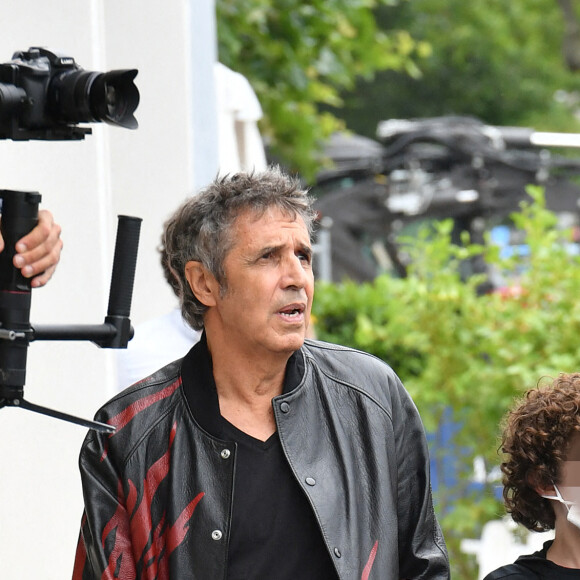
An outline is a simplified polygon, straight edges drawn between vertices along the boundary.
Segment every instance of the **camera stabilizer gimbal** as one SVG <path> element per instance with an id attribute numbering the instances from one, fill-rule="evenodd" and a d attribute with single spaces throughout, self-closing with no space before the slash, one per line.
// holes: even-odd
<path id="1" fill-rule="evenodd" d="M 117 235 L 108 309 L 104 323 L 100 325 L 50 326 L 31 326 L 29 321 L 31 298 L 31 284 L 12 263 L 16 242 L 34 228 L 38 220 L 39 193 L 7 190 L 0 190 L 1 210 L 2 217 L 0 226 L 6 247 L 0 254 L 0 408 L 8 406 L 19 407 L 105 432 L 114 432 L 112 426 L 80 418 L 31 403 L 24 399 L 23 390 L 25 382 L 27 350 L 29 343 L 35 340 L 89 340 L 104 348 L 125 348 L 133 333 L 129 318 L 141 219 L 119 215 Z M 117 70 L 104 73 L 83 70 L 70 55 L 57 53 L 42 47 L 32 47 L 27 51 L 16 51 L 11 62 L 0 64 L 0 139 L 25 140 L 82 140 L 92 131 L 88 127 L 78 127 L 79 123 L 100 122 L 135 130 L 138 124 L 133 114 L 139 103 L 139 92 L 133 82 L 137 69 Z"/>
<path id="2" fill-rule="evenodd" d="M 89 340 L 104 348 L 125 348 L 133 333 L 129 317 L 131 304 L 141 220 L 135 217 L 119 216 L 107 315 L 103 324 L 88 325 L 30 326 L 31 287 L 29 282 L 12 263 L 15 243 L 37 224 L 38 208 L 41 197 L 39 193 L 7 190 L 0 190 L 0 198 L 2 202 L 2 217 L 0 227 L 5 243 L 5 249 L 0 255 L 0 408 L 9 406 L 22 408 L 104 432 L 114 432 L 114 427 L 94 421 L 87 420 L 34 404 L 24 399 L 23 387 L 25 383 L 27 351 L 29 343 L 35 340 Z"/>

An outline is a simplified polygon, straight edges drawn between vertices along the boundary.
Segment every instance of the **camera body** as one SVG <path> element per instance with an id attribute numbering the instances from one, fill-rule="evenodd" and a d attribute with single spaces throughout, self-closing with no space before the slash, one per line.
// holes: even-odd
<path id="1" fill-rule="evenodd" d="M 32 47 L 27 51 L 14 52 L 12 61 L 0 65 L 0 139 L 25 140 L 35 139 L 44 140 L 80 140 L 92 131 L 87 127 L 77 127 L 78 123 L 104 122 L 134 130 L 138 125 L 133 114 L 139 103 L 139 92 L 133 81 L 137 73 L 136 69 L 118 70 L 105 73 L 86 71 L 76 64 L 74 58 L 38 47 Z"/>

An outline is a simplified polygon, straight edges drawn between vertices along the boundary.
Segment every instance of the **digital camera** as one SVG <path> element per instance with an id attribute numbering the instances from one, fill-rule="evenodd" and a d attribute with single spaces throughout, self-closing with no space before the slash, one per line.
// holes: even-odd
<path id="1" fill-rule="evenodd" d="M 92 132 L 90 128 L 76 126 L 80 123 L 103 122 L 135 130 L 138 124 L 133 114 L 139 103 L 139 92 L 133 81 L 138 71 L 134 69 L 116 70 L 104 73 L 84 70 L 76 64 L 74 58 L 38 47 L 32 47 L 27 51 L 14 52 L 12 61 L 0 65 L 0 139 L 23 140 L 80 140 Z"/>

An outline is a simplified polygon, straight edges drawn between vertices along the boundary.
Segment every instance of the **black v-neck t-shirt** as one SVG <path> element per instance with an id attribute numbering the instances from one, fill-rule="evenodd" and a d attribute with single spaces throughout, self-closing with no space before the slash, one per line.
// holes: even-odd
<path id="1" fill-rule="evenodd" d="M 237 455 L 231 536 L 229 545 L 228 580 L 272 579 L 279 580 L 336 580 L 337 576 L 324 543 L 313 512 L 304 493 L 296 481 L 285 459 L 278 434 L 274 433 L 267 441 L 263 442 L 244 433 L 224 420 L 224 436 L 237 443 Z"/>
<path id="2" fill-rule="evenodd" d="M 337 580 L 338 577 L 308 498 L 296 480 L 286 460 L 277 431 L 265 443 L 241 431 L 221 416 L 212 370 L 211 360 L 203 334 L 201 339 L 184 359 L 182 367 L 182 376 L 185 395 L 194 416 L 203 428 L 215 437 L 236 443 L 236 466 L 233 499 L 233 507 L 228 556 L 228 580 Z M 295 352 L 288 362 L 284 384 L 284 392 L 289 392 L 299 384 L 304 370 L 303 356 Z"/>

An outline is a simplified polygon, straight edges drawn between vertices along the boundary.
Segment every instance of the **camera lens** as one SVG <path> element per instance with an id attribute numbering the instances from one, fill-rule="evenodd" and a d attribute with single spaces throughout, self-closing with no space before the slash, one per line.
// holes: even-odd
<path id="1" fill-rule="evenodd" d="M 98 120 L 132 129 L 136 129 L 139 125 L 133 115 L 139 103 L 139 93 L 133 81 L 138 71 L 134 70 L 119 70 L 101 74 L 95 81 L 90 96 L 92 110 L 96 113 Z"/>
<path id="2" fill-rule="evenodd" d="M 93 115 L 90 109 L 88 98 L 89 91 L 98 73 L 75 70 L 58 73 L 54 75 L 48 88 L 47 103 L 48 111 L 56 121 L 69 123 L 88 122 L 97 120 Z"/>
<path id="3" fill-rule="evenodd" d="M 100 73 L 81 70 L 65 71 L 54 76 L 48 90 L 48 101 L 51 114 L 55 120 L 70 123 L 101 121 L 111 124 L 133 129 L 137 128 L 138 124 L 133 114 L 139 104 L 139 95 L 137 87 L 132 83 L 138 71 L 133 69 Z"/>

